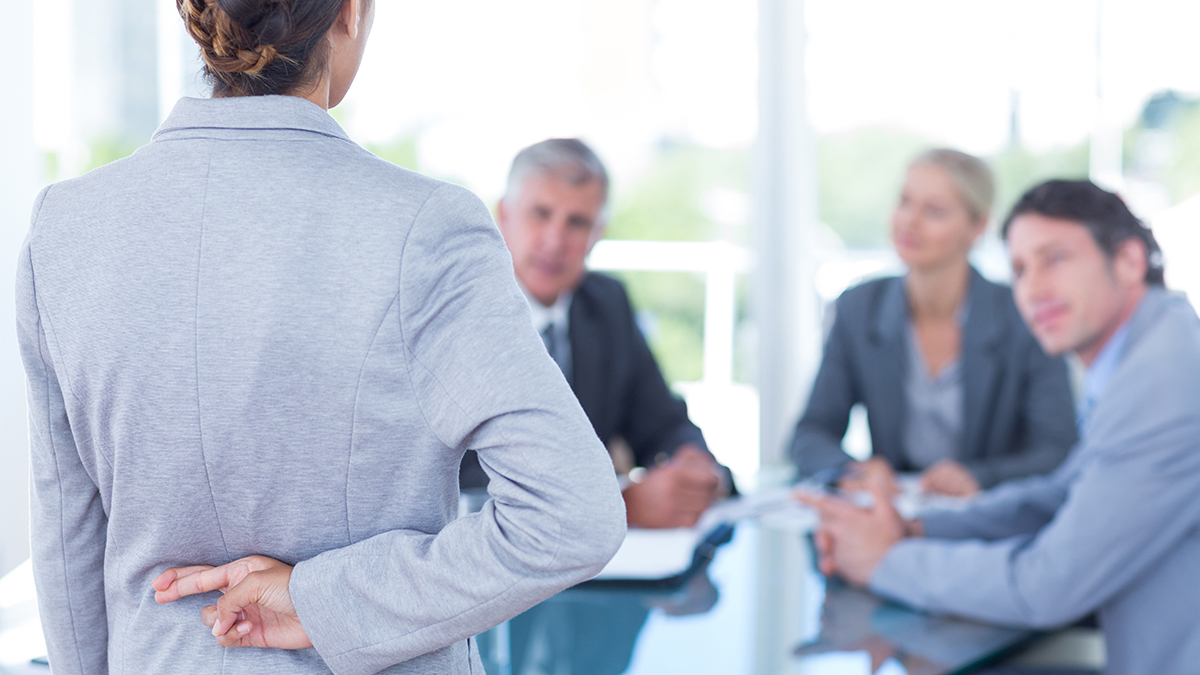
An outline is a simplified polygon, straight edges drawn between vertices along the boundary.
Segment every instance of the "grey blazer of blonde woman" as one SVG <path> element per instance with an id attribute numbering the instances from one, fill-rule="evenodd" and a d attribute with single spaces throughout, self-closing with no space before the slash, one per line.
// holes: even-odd
<path id="1" fill-rule="evenodd" d="M 1032 337 L 1017 311 L 1009 288 L 987 281 L 972 268 L 960 356 L 963 393 L 963 440 L 956 459 L 965 465 L 985 489 L 1008 479 L 1048 473 L 1059 465 L 1077 439 L 1072 395 L 1064 360 L 1047 356 Z M 908 309 L 903 277 L 874 280 L 846 291 L 837 301 L 834 322 L 806 410 L 796 426 L 790 453 L 804 476 L 851 461 L 840 445 L 854 404 L 863 403 L 867 411 L 874 454 L 885 458 L 900 471 L 912 471 L 903 443 L 907 411 L 906 382 L 908 362 Z"/>
<path id="2" fill-rule="evenodd" d="M 531 324 L 506 248 L 485 207 L 467 191 L 394 167 L 354 145 L 326 112 L 299 97 L 183 99 L 147 145 L 129 158 L 46 189 L 37 200 L 17 279 L 19 340 L 29 382 L 34 570 L 49 654 L 56 675 L 111 673 L 483 673 L 472 636 L 599 571 L 623 540 L 625 513 L 609 457 Z M 200 621 L 200 609 L 218 599 L 216 593 L 158 606 L 150 582 L 167 566 L 222 563 L 259 553 L 295 564 L 290 593 L 313 650 L 222 649 Z M 465 449 L 475 449 L 490 476 L 491 499 L 480 513 L 457 519 L 458 467 Z"/>

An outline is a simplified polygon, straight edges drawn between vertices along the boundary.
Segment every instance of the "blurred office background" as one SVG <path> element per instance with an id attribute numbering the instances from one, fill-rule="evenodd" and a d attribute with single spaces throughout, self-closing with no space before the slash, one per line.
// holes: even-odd
<path id="1" fill-rule="evenodd" d="M 950 145 L 988 158 L 999 178 L 998 216 L 1030 183 L 1050 176 L 1090 177 L 1123 193 L 1154 226 L 1166 252 L 1169 285 L 1200 295 L 1200 233 L 1200 66 L 1192 34 L 1200 21 L 1200 5 L 1182 0 L 654 0 L 377 0 L 377 21 L 361 74 L 346 101 L 332 112 L 354 139 L 388 161 L 467 186 L 491 204 L 501 195 L 510 158 L 524 146 L 550 136 L 580 136 L 608 163 L 614 179 L 612 222 L 590 263 L 627 281 L 645 332 L 670 382 L 686 397 L 717 454 L 744 482 L 783 463 L 783 446 L 816 367 L 827 306 L 848 284 L 899 269 L 888 243 L 888 217 L 908 159 L 930 145 Z M 32 199 L 38 188 L 125 156 L 144 143 L 180 95 L 205 95 L 195 50 L 169 0 L 6 0 L 0 89 L 9 96 L 0 114 L 0 457 L 0 574 L 28 557 L 25 403 L 13 326 L 12 278 Z M 1006 278 L 1004 248 L 993 236 L 976 251 L 976 262 L 988 277 Z M 847 444 L 858 453 L 869 452 L 862 418 L 856 420 Z"/>

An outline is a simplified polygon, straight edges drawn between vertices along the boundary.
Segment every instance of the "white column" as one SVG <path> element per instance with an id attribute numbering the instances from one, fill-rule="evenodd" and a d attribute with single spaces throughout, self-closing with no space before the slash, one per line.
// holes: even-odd
<path id="1" fill-rule="evenodd" d="M 736 279 L 732 266 L 723 266 L 719 269 L 710 269 L 706 274 L 706 300 L 705 309 L 703 377 L 705 384 L 726 386 L 732 383 L 733 375 L 735 325 L 736 321 Z"/>
<path id="2" fill-rule="evenodd" d="M 1108 0 L 1096 0 L 1096 53 L 1094 118 L 1089 151 L 1089 177 L 1096 184 L 1113 191 L 1119 191 L 1124 187 L 1123 170 L 1123 131 L 1120 117 L 1112 102 L 1111 63 L 1108 54 L 1115 28 L 1107 18 L 1110 9 Z"/>
<path id="3" fill-rule="evenodd" d="M 785 447 L 819 361 L 820 334 L 817 296 L 813 285 L 815 236 L 817 227 L 815 138 L 808 121 L 804 67 L 806 38 L 803 0 L 759 0 L 759 123 L 755 169 L 755 318 L 759 335 L 758 376 L 761 433 L 760 440 L 761 465 L 766 469 L 787 463 Z"/>
<path id="4" fill-rule="evenodd" d="M 160 123 L 167 117 L 183 91 L 184 72 L 183 43 L 187 36 L 182 27 L 183 23 L 174 2 L 160 2 L 156 6 L 156 19 L 158 62 L 157 74 L 158 80 L 158 119 Z"/>
<path id="5" fill-rule="evenodd" d="M 5 3 L 6 38 L 0 41 L 0 63 L 4 63 L 6 104 L 0 107 L 0 204 L 0 575 L 7 572 L 28 557 L 28 519 L 27 428 L 23 370 L 16 345 L 14 286 L 17 256 L 28 227 L 30 208 L 43 170 L 33 139 L 33 2 Z"/>
<path id="6" fill-rule="evenodd" d="M 207 98 L 211 89 L 202 75 L 203 65 L 196 44 L 187 32 L 173 0 L 156 4 L 158 64 L 157 74 L 158 96 L 158 119 L 160 123 L 168 116 L 181 96 Z"/>

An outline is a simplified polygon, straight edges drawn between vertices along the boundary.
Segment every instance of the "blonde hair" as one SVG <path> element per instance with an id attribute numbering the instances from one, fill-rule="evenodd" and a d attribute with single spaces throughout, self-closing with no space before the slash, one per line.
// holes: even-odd
<path id="1" fill-rule="evenodd" d="M 992 172 L 984 161 L 972 155 L 949 148 L 935 148 L 922 153 L 910 163 L 909 168 L 920 165 L 933 166 L 944 170 L 951 178 L 959 198 L 967 209 L 973 220 L 986 223 L 989 219 L 995 195 L 995 185 Z"/>

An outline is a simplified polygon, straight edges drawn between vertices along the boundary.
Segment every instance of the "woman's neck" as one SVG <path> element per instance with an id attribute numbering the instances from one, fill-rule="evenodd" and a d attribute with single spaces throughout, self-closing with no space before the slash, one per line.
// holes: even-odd
<path id="1" fill-rule="evenodd" d="M 911 269 L 905 278 L 905 282 L 912 319 L 916 321 L 953 319 L 963 304 L 969 289 L 971 268 L 966 260 L 948 265 L 926 269 Z"/>

